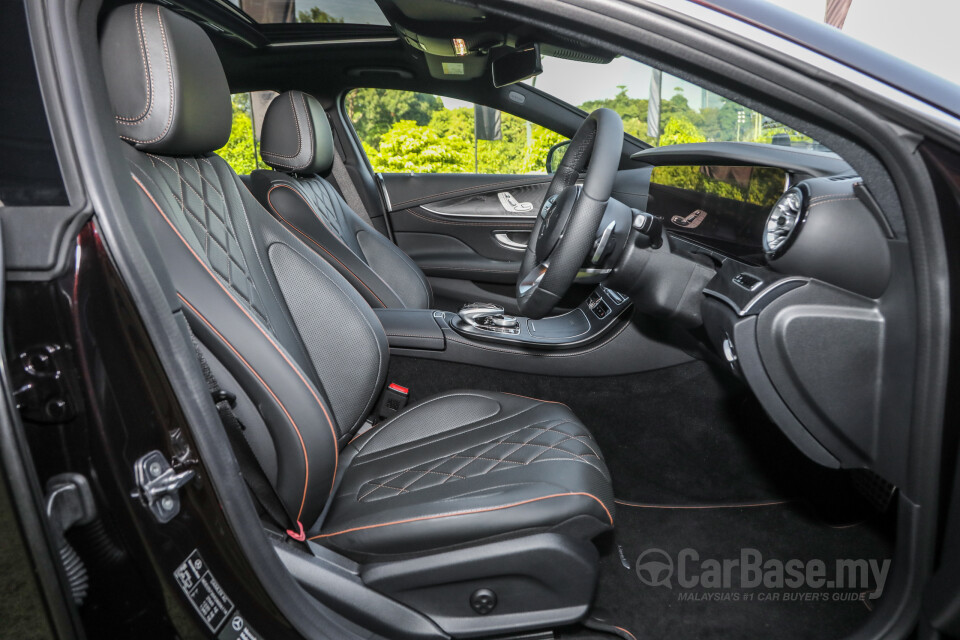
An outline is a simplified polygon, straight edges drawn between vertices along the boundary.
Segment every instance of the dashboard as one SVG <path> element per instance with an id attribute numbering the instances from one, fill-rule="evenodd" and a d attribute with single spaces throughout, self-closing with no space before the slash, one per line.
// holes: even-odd
<path id="1" fill-rule="evenodd" d="M 899 319 L 885 302 L 901 285 L 895 265 L 905 257 L 885 217 L 860 176 L 836 155 L 792 148 L 742 143 L 696 143 L 649 149 L 632 156 L 647 166 L 620 172 L 614 188 L 615 197 L 661 220 L 664 245 L 626 256 L 616 270 L 623 273 L 611 286 L 630 296 L 641 311 L 695 329 L 723 366 L 745 381 L 782 432 L 813 460 L 830 467 L 872 466 L 885 447 L 882 434 L 892 427 L 895 399 L 879 395 L 882 379 L 895 371 L 898 348 L 890 329 Z"/>

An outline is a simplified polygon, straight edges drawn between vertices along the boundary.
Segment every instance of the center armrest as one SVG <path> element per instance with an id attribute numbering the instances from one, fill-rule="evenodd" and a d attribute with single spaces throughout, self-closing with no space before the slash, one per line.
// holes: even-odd
<path id="1" fill-rule="evenodd" d="M 375 313 L 380 321 L 387 336 L 389 347 L 394 348 L 420 349 L 431 350 L 445 350 L 445 337 L 434 316 L 433 310 L 415 309 L 374 309 Z"/>

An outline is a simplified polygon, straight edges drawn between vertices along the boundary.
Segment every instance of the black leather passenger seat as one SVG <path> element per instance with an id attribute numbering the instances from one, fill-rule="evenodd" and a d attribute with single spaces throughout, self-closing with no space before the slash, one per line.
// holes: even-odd
<path id="1" fill-rule="evenodd" d="M 317 539 L 350 555 L 417 552 L 497 536 L 506 532 L 550 528 L 588 513 L 596 523 L 588 538 L 613 525 L 611 481 L 597 444 L 566 405 L 499 393 L 464 390 L 446 393 L 427 399 L 350 443 L 355 455 L 345 474 L 324 527 Z"/>
<path id="2" fill-rule="evenodd" d="M 357 438 L 383 387 L 390 355 L 384 330 L 366 299 L 332 265 L 260 205 L 225 161 L 212 152 L 225 144 L 232 124 L 228 84 L 212 44 L 199 26 L 166 8 L 143 3 L 116 8 L 104 21 L 101 46 L 105 76 L 131 176 L 143 197 L 141 210 L 160 249 L 179 304 L 223 389 L 235 393 L 247 440 L 284 505 L 312 539 L 362 564 L 364 583 L 429 616 L 449 633 L 488 633 L 571 622 L 585 615 L 591 604 L 599 560 L 591 538 L 612 527 L 614 506 L 609 473 L 594 439 L 573 413 L 563 405 L 503 394 L 466 390 L 427 399 Z M 481 617 L 466 604 L 474 591 L 495 584 L 504 596 L 496 612 Z"/>
<path id="3" fill-rule="evenodd" d="M 351 209 L 341 196 L 323 176 L 331 173 L 335 152 L 330 125 L 322 107 L 315 98 L 303 92 L 294 90 L 281 93 L 270 104 L 265 115 L 261 134 L 260 155 L 264 162 L 276 170 L 259 170 L 251 173 L 251 189 L 263 206 L 343 275 L 374 308 L 431 308 L 433 295 L 427 277 L 409 257 Z"/>

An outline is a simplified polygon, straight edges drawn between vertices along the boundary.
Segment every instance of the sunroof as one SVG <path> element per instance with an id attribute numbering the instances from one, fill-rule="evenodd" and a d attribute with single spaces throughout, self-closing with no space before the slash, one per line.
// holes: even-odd
<path id="1" fill-rule="evenodd" d="M 311 23 L 318 24 L 390 25 L 374 0 L 229 0 L 259 24 Z"/>

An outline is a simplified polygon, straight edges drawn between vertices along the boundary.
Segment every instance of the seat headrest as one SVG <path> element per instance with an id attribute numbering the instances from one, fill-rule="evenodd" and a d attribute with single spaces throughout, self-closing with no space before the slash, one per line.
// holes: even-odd
<path id="1" fill-rule="evenodd" d="M 102 63 L 120 137 L 141 150 L 166 155 L 200 155 L 223 147 L 230 135 L 232 111 L 229 87 L 219 58 L 207 34 L 194 22 L 158 5 L 140 3 L 117 7 L 105 21 L 100 44 Z"/>
<path id="2" fill-rule="evenodd" d="M 327 173 L 333 164 L 333 141 L 330 126 L 323 108 L 315 98 L 301 91 L 291 90 L 280 94 L 271 102 L 264 117 L 261 133 L 260 154 L 265 163 L 277 170 L 302 174 Z"/>

